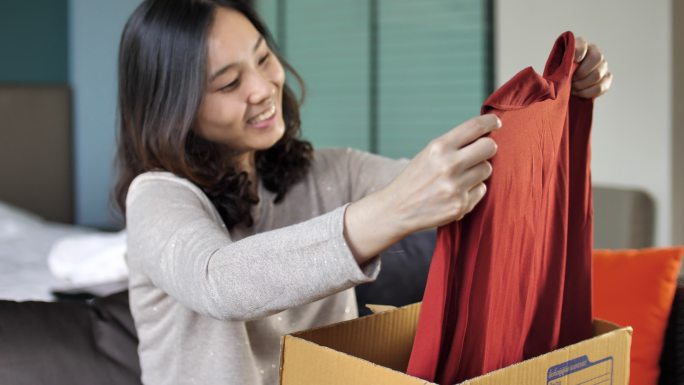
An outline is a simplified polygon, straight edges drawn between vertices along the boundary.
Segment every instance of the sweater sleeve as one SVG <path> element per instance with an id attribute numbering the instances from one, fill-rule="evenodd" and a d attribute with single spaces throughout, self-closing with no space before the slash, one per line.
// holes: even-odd
<path id="1" fill-rule="evenodd" d="M 206 197 L 186 180 L 184 184 L 169 178 L 138 178 L 131 184 L 127 199 L 128 259 L 130 270 L 138 269 L 150 279 L 153 284 L 193 311 L 219 319 L 242 321 L 260 318 L 296 306 L 311 302 L 375 278 L 379 269 L 379 261 L 375 261 L 360 269 L 343 237 L 343 219 L 346 206 L 298 224 L 253 235 L 234 242 Z"/>
<path id="2" fill-rule="evenodd" d="M 374 154 L 352 149 L 347 149 L 347 163 L 350 181 L 351 191 L 351 202 L 356 201 L 371 193 L 384 187 L 403 171 L 410 159 L 393 159 Z"/>

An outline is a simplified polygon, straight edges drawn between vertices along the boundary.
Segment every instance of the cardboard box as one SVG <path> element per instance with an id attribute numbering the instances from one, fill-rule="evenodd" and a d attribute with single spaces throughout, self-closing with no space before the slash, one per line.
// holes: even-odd
<path id="1" fill-rule="evenodd" d="M 411 350 L 420 310 L 420 303 L 400 308 L 375 307 L 376 314 L 315 329 L 300 332 L 283 337 L 280 374 L 282 385 L 362 384 L 387 385 L 432 384 L 427 381 L 404 374 Z M 464 382 L 469 385 L 598 385 L 627 385 L 629 377 L 629 360 L 632 331 L 630 327 L 621 328 L 605 321 L 594 320 L 595 337 L 587 340 Z"/>

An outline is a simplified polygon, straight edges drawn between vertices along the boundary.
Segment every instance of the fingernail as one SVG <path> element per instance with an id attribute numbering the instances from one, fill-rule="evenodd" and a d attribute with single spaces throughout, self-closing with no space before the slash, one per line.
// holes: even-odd
<path id="1" fill-rule="evenodd" d="M 500 118 L 498 116 L 496 119 L 496 124 L 497 128 L 501 128 L 502 126 L 502 122 Z"/>

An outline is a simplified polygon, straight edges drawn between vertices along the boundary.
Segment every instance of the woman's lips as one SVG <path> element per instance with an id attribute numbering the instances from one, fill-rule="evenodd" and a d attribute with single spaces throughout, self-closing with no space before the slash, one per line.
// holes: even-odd
<path id="1" fill-rule="evenodd" d="M 277 115 L 277 109 L 275 104 L 273 104 L 270 109 L 249 120 L 248 123 L 251 126 L 258 128 L 262 128 L 267 127 L 273 124 Z"/>

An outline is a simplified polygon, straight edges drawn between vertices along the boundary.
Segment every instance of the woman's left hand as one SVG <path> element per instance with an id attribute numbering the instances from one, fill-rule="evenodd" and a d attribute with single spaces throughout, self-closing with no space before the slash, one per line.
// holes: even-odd
<path id="1" fill-rule="evenodd" d="M 579 64 L 573 76 L 572 85 L 572 94 L 584 98 L 595 98 L 603 94 L 609 90 L 612 82 L 613 76 L 609 71 L 607 62 L 604 57 L 599 48 L 594 44 L 589 43 L 581 38 L 577 38 L 575 42 L 575 61 Z"/>

